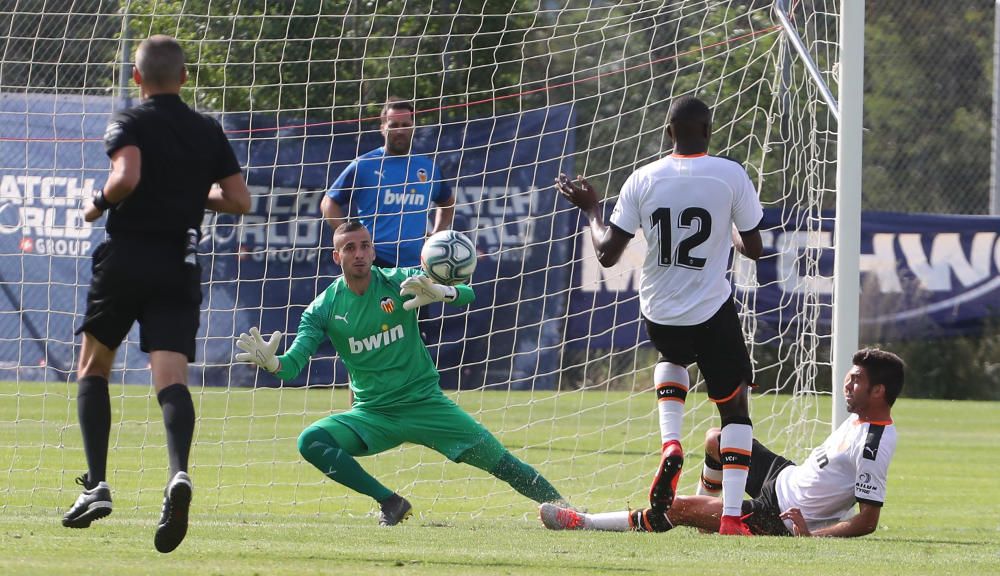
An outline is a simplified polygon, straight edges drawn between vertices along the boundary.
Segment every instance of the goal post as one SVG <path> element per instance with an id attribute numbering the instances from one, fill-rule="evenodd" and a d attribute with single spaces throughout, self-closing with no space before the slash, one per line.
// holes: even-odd
<path id="1" fill-rule="evenodd" d="M 864 37 L 865 3 L 842 0 L 841 7 L 839 82 L 840 109 L 837 144 L 837 190 L 836 213 L 837 217 L 835 274 L 833 336 L 832 426 L 836 427 L 847 418 L 846 406 L 842 382 L 852 365 L 852 357 L 859 341 L 861 225 L 862 171 L 862 136 L 864 69 Z"/>
<path id="2" fill-rule="evenodd" d="M 714 109 L 711 151 L 742 163 L 762 195 L 765 256 L 756 265 L 736 256 L 732 271 L 736 299 L 760 385 L 751 402 L 757 437 L 798 458 L 836 422 L 842 352 L 856 346 L 857 329 L 841 295 L 851 296 L 850 245 L 840 246 L 860 205 L 860 61 L 858 23 L 857 2 L 805 0 L 787 4 L 788 25 L 778 21 L 769 2 L 732 0 L 435 2 L 422 8 L 401 0 L 222 4 L 208 0 L 131 0 L 116 8 L 95 0 L 62 0 L 0 13 L 0 26 L 12 32 L 0 54 L 0 471 L 0 513 L 45 513 L 71 504 L 85 465 L 76 414 L 76 337 L 90 277 L 90 252 L 104 237 L 103 226 L 83 223 L 81 205 L 105 181 L 108 165 L 101 140 L 108 117 L 123 105 L 121 49 L 157 32 L 177 36 L 189 59 L 185 101 L 222 121 L 252 190 L 252 213 L 240 218 L 207 214 L 203 225 L 204 309 L 191 381 L 198 418 L 191 466 L 201 512 L 238 515 L 246 506 L 272 514 L 369 514 L 371 503 L 324 478 L 297 454 L 295 438 L 310 422 L 347 407 L 346 374 L 327 344 L 297 380 L 285 383 L 233 360 L 235 336 L 253 326 L 284 331 L 289 345 L 305 306 L 340 273 L 330 260 L 331 234 L 318 209 L 324 192 L 350 160 L 380 145 L 378 110 L 391 95 L 412 100 L 418 109 L 414 151 L 434 158 L 456 193 L 456 228 L 473 239 L 479 251 L 475 303 L 466 309 L 434 307 L 427 339 L 446 391 L 572 501 L 594 509 L 644 501 L 660 445 L 651 375 L 655 357 L 639 321 L 637 287 L 644 239 L 637 236 L 616 268 L 597 266 L 582 217 L 550 185 L 559 172 L 584 175 L 604 192 L 608 212 L 630 172 L 670 151 L 663 124 L 672 98 L 696 94 Z M 120 348 L 112 378 L 113 421 L 109 473 L 117 510 L 149 512 L 159 506 L 166 465 L 162 422 L 135 329 Z M 408 495 L 430 519 L 499 514 L 532 517 L 531 504 L 491 476 L 449 462 L 424 447 L 404 446 L 360 462 L 386 485 Z M 695 471 L 702 433 L 719 418 L 698 381 L 687 405 L 684 443 Z M 817 73 L 840 99 L 840 121 L 815 79 Z M 693 492 L 696 473 L 681 481 L 683 491 Z M 789 25 L 799 34 L 800 50 L 788 41 Z"/>

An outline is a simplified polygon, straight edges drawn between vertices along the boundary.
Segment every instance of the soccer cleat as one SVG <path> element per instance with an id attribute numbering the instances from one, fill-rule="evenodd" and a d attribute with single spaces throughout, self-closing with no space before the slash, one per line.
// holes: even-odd
<path id="1" fill-rule="evenodd" d="M 92 522 L 110 515 L 112 511 L 112 501 L 110 487 L 106 482 L 102 481 L 91 485 L 86 474 L 76 478 L 76 483 L 85 488 L 72 507 L 67 511 L 62 520 L 63 527 L 72 528 L 88 528 Z"/>
<path id="2" fill-rule="evenodd" d="M 666 512 L 671 506 L 677 491 L 677 487 L 684 461 L 683 451 L 679 442 L 672 440 L 664 445 L 660 463 L 652 484 L 649 495 L 650 507 L 655 511 L 662 513 Z"/>
<path id="3" fill-rule="evenodd" d="M 380 507 L 379 524 L 382 526 L 394 526 L 406 520 L 412 513 L 412 505 L 404 498 L 394 492 L 389 498 L 379 503 Z"/>
<path id="4" fill-rule="evenodd" d="M 723 515 L 721 518 L 719 532 L 720 535 L 753 536 L 753 534 L 744 522 L 742 517 L 733 515 Z"/>
<path id="5" fill-rule="evenodd" d="M 539 508 L 539 517 L 545 527 L 551 530 L 579 530 L 587 528 L 584 516 L 571 508 L 562 507 L 552 503 L 542 503 Z"/>
<path id="6" fill-rule="evenodd" d="M 155 548 L 162 553 L 169 553 L 178 547 L 187 533 L 189 508 L 193 495 L 193 487 L 190 478 L 186 472 L 177 472 L 165 488 L 161 517 L 158 524 L 154 539 Z"/>

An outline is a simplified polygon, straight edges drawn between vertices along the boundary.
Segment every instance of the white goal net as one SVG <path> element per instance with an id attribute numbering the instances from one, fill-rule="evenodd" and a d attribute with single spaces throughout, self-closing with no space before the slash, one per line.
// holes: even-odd
<path id="1" fill-rule="evenodd" d="M 434 158 L 457 195 L 455 228 L 468 234 L 479 248 L 475 303 L 466 309 L 446 309 L 426 322 L 428 346 L 442 373 L 442 386 L 520 458 L 535 466 L 569 499 L 591 509 L 643 505 L 660 447 L 651 369 L 656 360 L 638 316 L 638 271 L 644 246 L 638 237 L 615 268 L 598 267 L 580 215 L 550 185 L 559 171 L 584 175 L 607 194 L 608 211 L 629 172 L 671 151 L 663 129 L 668 103 L 679 95 L 697 94 L 715 111 L 711 151 L 744 164 L 765 203 L 765 256 L 757 266 L 735 257 L 732 279 L 760 385 L 751 402 L 757 437 L 798 458 L 828 430 L 832 214 L 837 123 L 773 15 L 772 1 L 466 1 L 278 2 L 18 0 L 0 10 L 0 335 L 0 507 L 6 513 L 45 513 L 71 504 L 78 490 L 72 479 L 86 470 L 76 413 L 77 336 L 90 275 L 90 254 L 105 231 L 82 220 L 83 199 L 105 182 L 108 165 L 101 139 L 110 112 L 139 102 L 128 65 L 138 40 L 157 33 L 177 36 L 188 56 L 189 81 L 181 96 L 193 107 L 222 119 L 253 192 L 253 214 L 237 218 L 206 215 L 202 246 L 204 309 L 191 380 L 198 420 L 191 462 L 199 512 L 365 515 L 372 502 L 326 479 L 299 456 L 295 440 L 302 428 L 331 412 L 347 409 L 346 375 L 328 344 L 298 380 L 285 383 L 232 361 L 235 336 L 253 326 L 286 332 L 289 345 L 304 307 L 340 273 L 330 260 L 330 233 L 318 210 L 323 192 L 353 158 L 380 145 L 377 113 L 389 96 L 413 100 L 418 111 L 414 151 Z M 135 328 L 119 351 L 111 381 L 113 419 L 108 472 L 118 511 L 158 508 L 166 469 L 165 439 L 147 364 Z M 532 504 L 492 477 L 418 446 L 405 446 L 359 462 L 385 484 L 410 498 L 426 518 L 533 514 Z M 837 92 L 837 1 L 811 0 L 791 5 L 792 22 L 829 85 Z M 690 456 L 681 489 L 691 493 L 698 475 L 701 434 L 719 418 L 698 385 L 688 399 L 684 444 Z"/>

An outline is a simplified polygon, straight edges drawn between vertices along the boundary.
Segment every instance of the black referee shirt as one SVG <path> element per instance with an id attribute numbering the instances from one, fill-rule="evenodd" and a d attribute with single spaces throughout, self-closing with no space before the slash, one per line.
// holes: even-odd
<path id="1" fill-rule="evenodd" d="M 137 186 L 132 193 L 109 213 L 106 228 L 109 236 L 183 237 L 188 228 L 200 228 L 209 191 L 214 182 L 240 172 L 240 167 L 220 124 L 213 119 L 190 109 L 177 94 L 159 94 L 151 97 L 134 107 L 113 114 L 104 135 L 106 151 L 109 157 L 122 147 L 133 145 L 141 150 L 141 175 Z"/>

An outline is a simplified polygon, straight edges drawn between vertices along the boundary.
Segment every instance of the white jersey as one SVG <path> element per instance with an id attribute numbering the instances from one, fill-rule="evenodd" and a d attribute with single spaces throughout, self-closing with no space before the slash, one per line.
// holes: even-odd
<path id="1" fill-rule="evenodd" d="M 640 308 L 645 318 L 659 325 L 688 326 L 703 323 L 713 316 L 731 295 L 732 288 L 727 276 L 734 224 L 740 232 L 748 232 L 758 227 L 763 214 L 755 188 L 740 164 L 724 158 L 699 154 L 690 156 L 670 155 L 636 170 L 625 183 L 610 219 L 611 224 L 632 236 L 642 227 L 648 246 L 639 286 Z"/>
<path id="2" fill-rule="evenodd" d="M 778 503 L 781 511 L 794 507 L 799 508 L 811 531 L 831 525 L 849 516 L 856 501 L 881 506 L 885 499 L 888 468 L 896 446 L 896 430 L 892 422 L 870 422 L 860 420 L 857 415 L 852 415 L 815 450 L 802 465 L 785 467 L 779 474 L 775 486 Z M 787 519 L 784 524 L 792 531 L 792 523 Z"/>

